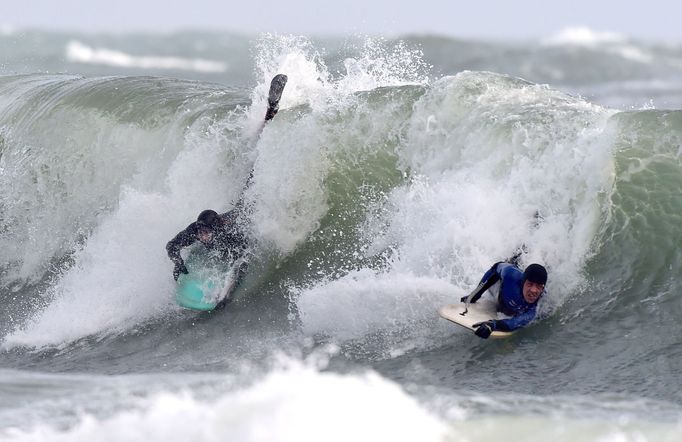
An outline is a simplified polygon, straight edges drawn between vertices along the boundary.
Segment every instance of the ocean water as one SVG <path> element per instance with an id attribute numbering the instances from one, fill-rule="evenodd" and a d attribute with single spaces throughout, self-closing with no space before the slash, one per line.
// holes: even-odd
<path id="1" fill-rule="evenodd" d="M 635 41 L 621 35 L 572 28 L 534 42 L 467 41 L 434 36 L 366 37 L 246 36 L 197 32 L 156 35 L 94 35 L 1 29 L 0 46 L 0 441 L 362 440 L 535 441 L 682 441 L 681 341 L 682 235 L 682 44 Z M 206 314 L 178 308 L 165 243 L 206 208 L 225 211 L 234 205 L 252 168 L 254 180 L 243 196 L 252 208 L 246 224 L 254 245 L 250 273 L 226 309 Z M 542 308 L 548 317 L 504 340 L 484 341 L 438 317 L 437 308 L 468 293 L 490 265 L 511 255 L 524 244 L 523 264 L 542 262 L 551 270 Z M 278 72 L 289 76 L 278 114 L 254 140 L 263 117 L 270 78 Z"/>

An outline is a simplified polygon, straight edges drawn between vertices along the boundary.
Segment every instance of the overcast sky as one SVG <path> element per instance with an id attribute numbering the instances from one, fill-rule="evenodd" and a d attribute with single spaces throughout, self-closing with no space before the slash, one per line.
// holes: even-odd
<path id="1" fill-rule="evenodd" d="M 308 35 L 362 33 L 394 35 L 408 33 L 431 33 L 462 37 L 505 38 L 519 39 L 549 36 L 567 27 L 584 26 L 600 32 L 615 32 L 642 39 L 682 41 L 682 2 L 671 0 L 566 0 L 559 2 L 548 0 L 468 0 L 464 1 L 444 0 L 283 0 L 279 1 L 261 0 L 187 0 L 183 2 L 172 0 L 0 0 L 0 25 L 3 29 L 33 27 L 95 31 L 168 31 L 191 28 L 248 32 L 252 33 L 271 32 L 304 34 Z"/>

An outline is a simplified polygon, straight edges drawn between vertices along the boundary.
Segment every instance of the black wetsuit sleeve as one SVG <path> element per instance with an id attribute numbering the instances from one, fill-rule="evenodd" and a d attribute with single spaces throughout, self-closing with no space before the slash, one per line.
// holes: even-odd
<path id="1" fill-rule="evenodd" d="M 169 258 L 175 263 L 182 263 L 183 261 L 180 252 L 182 249 L 191 245 L 197 240 L 197 231 L 195 223 L 191 223 L 187 228 L 180 232 L 172 239 L 167 243 L 166 248 Z"/>
<path id="2" fill-rule="evenodd" d="M 494 284 L 500 280 L 500 276 L 497 268 L 500 263 L 498 262 L 493 265 L 484 275 L 481 281 L 475 290 L 471 294 L 469 297 L 471 303 L 475 303 L 482 295 L 485 291 L 492 287 Z"/>

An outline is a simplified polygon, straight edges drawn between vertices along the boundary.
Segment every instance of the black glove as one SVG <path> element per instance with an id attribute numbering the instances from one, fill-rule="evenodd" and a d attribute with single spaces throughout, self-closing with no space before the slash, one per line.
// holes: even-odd
<path id="1" fill-rule="evenodd" d="M 472 327 L 476 328 L 475 333 L 478 336 L 486 340 L 495 329 L 495 321 L 484 321 L 486 322 L 481 322 L 473 324 Z"/>
<path id="2" fill-rule="evenodd" d="M 188 274 L 188 271 L 186 267 L 183 262 L 177 262 L 175 265 L 173 272 L 173 276 L 175 281 L 177 281 L 180 274 L 180 273 L 187 274 Z"/>
<path id="3" fill-rule="evenodd" d="M 465 303 L 467 302 L 468 296 L 469 295 L 465 296 L 464 296 L 460 298 L 460 302 Z"/>

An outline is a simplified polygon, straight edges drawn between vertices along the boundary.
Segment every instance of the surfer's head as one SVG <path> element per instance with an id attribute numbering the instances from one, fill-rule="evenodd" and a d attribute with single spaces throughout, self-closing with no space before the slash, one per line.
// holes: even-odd
<path id="1" fill-rule="evenodd" d="M 221 218 L 215 211 L 208 209 L 201 212 L 198 217 L 196 222 L 198 239 L 205 244 L 212 242 L 214 235 L 214 229 L 221 224 Z"/>
<path id="2" fill-rule="evenodd" d="M 530 264 L 525 270 L 523 276 L 523 296 L 526 302 L 531 303 L 537 302 L 544 290 L 547 279 L 547 271 L 541 264 Z"/>

